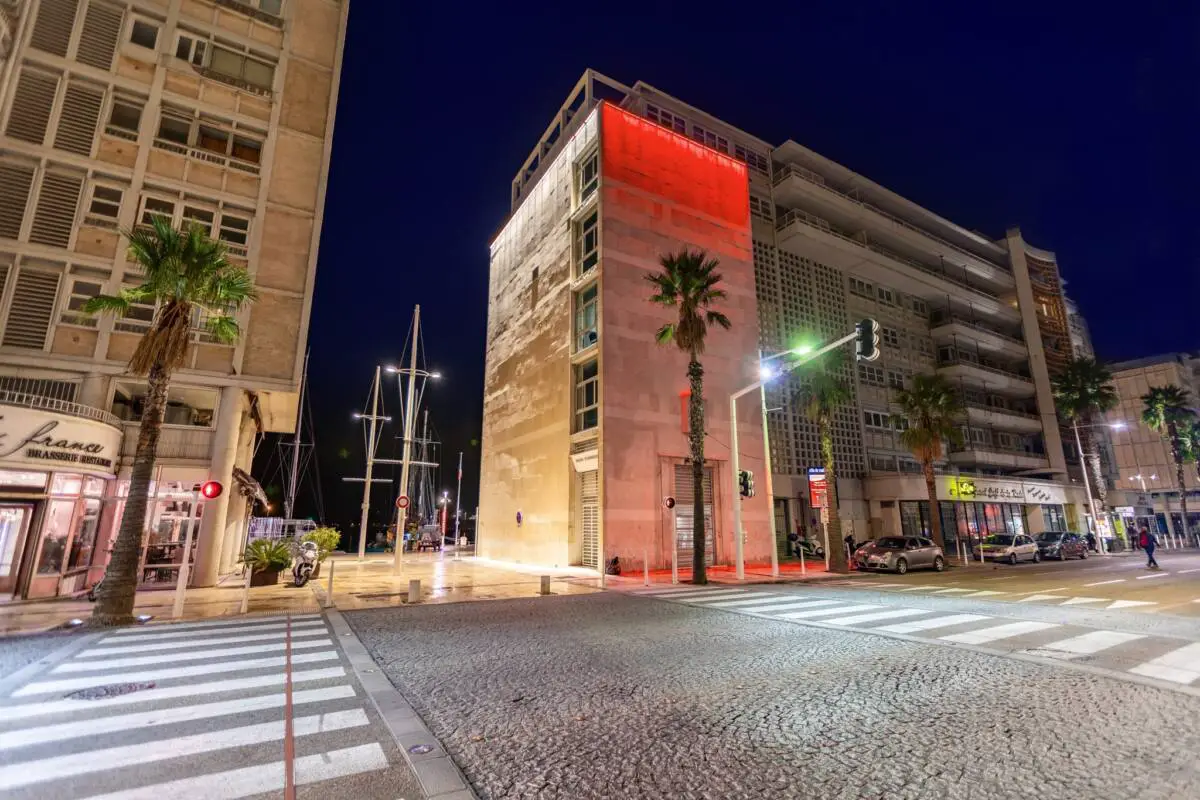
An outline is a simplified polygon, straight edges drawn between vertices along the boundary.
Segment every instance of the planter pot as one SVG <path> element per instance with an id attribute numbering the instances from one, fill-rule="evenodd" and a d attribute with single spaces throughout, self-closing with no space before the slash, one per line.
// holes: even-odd
<path id="1" fill-rule="evenodd" d="M 319 577 L 321 568 L 321 562 L 318 561 L 314 567 L 313 571 L 311 574 L 310 579 L 315 579 Z"/>
<path id="2" fill-rule="evenodd" d="M 277 585 L 279 582 L 280 570 L 265 570 L 263 571 L 253 572 L 251 575 L 250 586 L 264 586 Z"/>

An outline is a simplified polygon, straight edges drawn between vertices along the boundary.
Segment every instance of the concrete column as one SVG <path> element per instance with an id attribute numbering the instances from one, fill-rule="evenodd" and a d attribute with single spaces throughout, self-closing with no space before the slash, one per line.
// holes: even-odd
<path id="1" fill-rule="evenodd" d="M 230 497 L 232 490 L 232 469 L 236 460 L 238 439 L 241 426 L 243 389 L 235 387 L 226 387 L 221 390 L 216 430 L 213 440 L 209 478 L 223 484 L 225 489 L 219 497 L 205 501 L 197 548 L 193 585 L 199 587 L 213 586 L 217 582 Z"/>
<path id="2" fill-rule="evenodd" d="M 88 374 L 82 380 L 78 401 L 81 405 L 104 410 L 109 410 L 108 396 L 108 376 L 97 374 Z"/>
<path id="3" fill-rule="evenodd" d="M 248 508 L 246 499 L 233 489 L 231 480 L 231 492 L 222 547 L 220 573 L 225 574 L 235 571 L 245 535 L 246 514 Z M 256 427 L 250 415 L 244 414 L 240 428 L 235 465 L 249 473 L 253 456 Z"/>

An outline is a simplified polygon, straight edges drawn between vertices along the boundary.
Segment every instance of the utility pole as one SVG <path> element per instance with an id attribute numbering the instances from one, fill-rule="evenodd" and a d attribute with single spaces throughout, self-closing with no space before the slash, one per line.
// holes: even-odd
<path id="1" fill-rule="evenodd" d="M 410 351 L 410 363 L 408 373 L 409 381 L 407 389 L 404 415 L 401 474 L 400 483 L 402 494 L 408 491 L 412 441 L 413 437 L 415 394 L 415 383 L 417 376 L 417 359 L 419 344 L 420 305 L 415 307 Z M 403 539 L 405 510 L 397 507 L 397 518 L 394 557 L 394 569 L 398 574 L 402 568 Z"/>
<path id="2" fill-rule="evenodd" d="M 460 451 L 458 463 L 456 496 L 455 503 L 454 550 L 454 560 L 460 560 L 460 541 L 459 537 L 460 515 L 461 488 L 463 472 L 463 452 Z"/>
<path id="3" fill-rule="evenodd" d="M 306 352 L 302 374 L 297 412 L 296 432 L 294 437 L 292 459 L 288 491 L 285 501 L 285 518 L 294 519 L 293 513 L 299 475 L 300 453 L 304 415 L 304 404 L 309 356 L 309 352 Z"/>
<path id="4" fill-rule="evenodd" d="M 361 507 L 360 527 L 358 553 L 358 560 L 362 561 L 365 557 L 366 539 L 368 520 L 370 495 L 376 444 L 376 427 L 378 418 L 378 410 L 380 386 L 380 367 L 376 366 L 372 388 L 372 404 L 369 419 L 369 429 L 366 452 L 366 466 L 363 499 Z"/>

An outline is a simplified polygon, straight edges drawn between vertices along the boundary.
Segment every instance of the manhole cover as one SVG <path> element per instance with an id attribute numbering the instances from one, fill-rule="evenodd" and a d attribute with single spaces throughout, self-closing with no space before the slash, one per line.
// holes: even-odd
<path id="1" fill-rule="evenodd" d="M 120 696 L 147 689 L 151 689 L 156 686 L 156 682 L 140 682 L 138 683 L 122 683 L 84 689 L 65 695 L 65 699 L 93 700 Z"/>
<path id="2" fill-rule="evenodd" d="M 408 753 L 416 755 L 430 753 L 434 748 L 434 746 L 429 744 L 418 744 L 408 748 Z"/>

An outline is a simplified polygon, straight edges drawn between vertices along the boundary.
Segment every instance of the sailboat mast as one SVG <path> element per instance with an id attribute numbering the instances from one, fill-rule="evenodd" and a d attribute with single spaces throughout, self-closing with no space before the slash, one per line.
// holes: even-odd
<path id="1" fill-rule="evenodd" d="M 285 518 L 293 519 L 294 506 L 298 485 L 301 443 L 304 414 L 304 398 L 306 387 L 309 356 L 309 352 L 306 351 L 302 372 L 297 410 L 297 423 L 292 448 L 292 458 L 287 495 L 285 499 Z"/>

